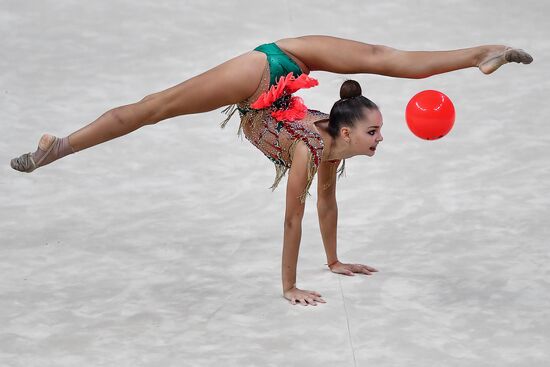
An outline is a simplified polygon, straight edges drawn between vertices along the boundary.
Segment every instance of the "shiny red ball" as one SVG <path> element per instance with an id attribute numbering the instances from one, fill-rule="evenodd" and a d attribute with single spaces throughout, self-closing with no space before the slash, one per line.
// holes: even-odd
<path id="1" fill-rule="evenodd" d="M 455 119 L 455 108 L 450 98 L 443 93 L 436 90 L 425 90 L 418 93 L 411 98 L 407 105 L 405 115 L 408 127 L 414 135 L 426 140 L 436 140 L 441 138 L 447 134 L 453 127 Z"/>

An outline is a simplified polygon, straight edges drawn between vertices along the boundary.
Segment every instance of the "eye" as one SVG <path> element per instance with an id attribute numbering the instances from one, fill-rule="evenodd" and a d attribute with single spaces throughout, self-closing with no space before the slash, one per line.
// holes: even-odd
<path id="1" fill-rule="evenodd" d="M 369 135 L 375 135 L 373 133 L 377 132 L 374 130 L 367 133 L 371 134 Z"/>

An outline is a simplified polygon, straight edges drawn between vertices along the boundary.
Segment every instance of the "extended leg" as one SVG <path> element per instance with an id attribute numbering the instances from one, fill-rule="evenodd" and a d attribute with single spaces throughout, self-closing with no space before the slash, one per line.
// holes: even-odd
<path id="1" fill-rule="evenodd" d="M 127 105 L 116 107 L 104 113 L 96 120 L 62 139 L 57 138 L 53 135 L 45 134 L 41 137 L 37 151 L 33 153 L 28 153 L 12 160 L 11 165 L 14 169 L 25 172 L 31 172 L 36 168 L 50 163 L 63 156 L 104 142 L 129 133 L 141 127 L 161 121 L 176 116 L 210 111 L 223 106 L 239 102 L 247 98 L 254 93 L 259 85 L 262 74 L 265 68 L 266 58 L 264 54 L 255 51 L 240 55 L 203 73 L 165 90 L 145 97 L 141 101 Z"/>
<path id="2" fill-rule="evenodd" d="M 471 67 L 480 67 L 481 71 L 487 74 L 492 72 L 503 64 L 511 61 L 516 62 L 529 63 L 533 60 L 527 53 L 501 45 L 484 45 L 475 47 L 445 51 L 408 51 L 400 50 L 384 45 L 374 45 L 356 41 L 333 37 L 313 35 L 279 40 L 277 44 L 297 57 L 302 61 L 312 70 L 320 70 L 345 74 L 368 73 L 404 78 L 423 78 L 438 74 Z"/>

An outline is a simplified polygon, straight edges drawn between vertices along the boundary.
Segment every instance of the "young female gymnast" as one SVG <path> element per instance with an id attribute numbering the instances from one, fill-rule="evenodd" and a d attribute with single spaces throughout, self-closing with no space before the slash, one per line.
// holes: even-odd
<path id="1" fill-rule="evenodd" d="M 340 176 L 343 172 L 345 159 L 358 155 L 373 156 L 377 145 L 382 141 L 382 116 L 376 104 L 363 96 L 358 82 L 348 80 L 341 86 L 341 99 L 336 102 L 328 115 L 305 107 L 299 98 L 292 95 L 297 89 L 315 86 L 317 81 L 307 75 L 316 70 L 345 74 L 370 73 L 402 78 L 425 78 L 433 75 L 476 66 L 485 74 L 490 74 L 507 62 L 530 64 L 533 58 L 523 50 L 499 45 L 487 45 L 447 51 L 405 51 L 382 45 L 376 45 L 328 36 L 311 35 L 294 38 L 282 39 L 270 44 L 264 44 L 170 88 L 147 96 L 138 102 L 113 108 L 103 114 L 91 123 L 63 138 L 47 134 L 41 136 L 36 151 L 11 160 L 11 167 L 22 172 L 31 172 L 62 157 L 124 135 L 144 126 L 177 116 L 210 111 L 223 106 L 233 105 L 223 110 L 229 114 L 222 127 L 237 109 L 241 117 L 238 134 L 244 131 L 245 136 L 275 164 L 276 174 L 273 190 L 288 169 L 282 262 L 282 276 L 283 296 L 293 304 L 316 305 L 316 301 L 326 303 L 318 292 L 298 289 L 296 285 L 296 270 L 305 200 L 314 175 L 318 173 L 318 194 L 317 209 L 328 265 L 332 272 L 348 275 L 376 272 L 375 268 L 360 264 L 339 263 L 336 252 L 337 210 L 335 191 L 337 168 L 341 161 Z"/>

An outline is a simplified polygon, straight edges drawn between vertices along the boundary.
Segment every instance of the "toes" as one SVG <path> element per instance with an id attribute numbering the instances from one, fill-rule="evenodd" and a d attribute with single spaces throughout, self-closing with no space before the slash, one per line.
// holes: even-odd
<path id="1" fill-rule="evenodd" d="M 34 166 L 32 160 L 31 153 L 27 153 L 11 160 L 10 164 L 13 169 L 23 172 L 32 172 Z"/>
<path id="2" fill-rule="evenodd" d="M 10 163 L 11 167 L 16 170 L 21 171 L 20 167 L 21 167 L 20 159 L 21 157 L 17 158 L 13 158 Z"/>
<path id="3" fill-rule="evenodd" d="M 511 62 L 527 64 L 531 63 L 534 59 L 530 55 L 521 49 L 513 49 L 508 51 L 505 55 L 505 59 L 507 62 Z"/>
<path id="4" fill-rule="evenodd" d="M 529 54 L 523 51 L 522 54 L 522 58 L 521 62 L 525 64 L 529 64 L 533 61 L 533 57 Z"/>
<path id="5" fill-rule="evenodd" d="M 519 52 L 516 50 L 509 50 L 505 55 L 505 60 L 508 62 L 519 62 L 520 58 Z"/>

